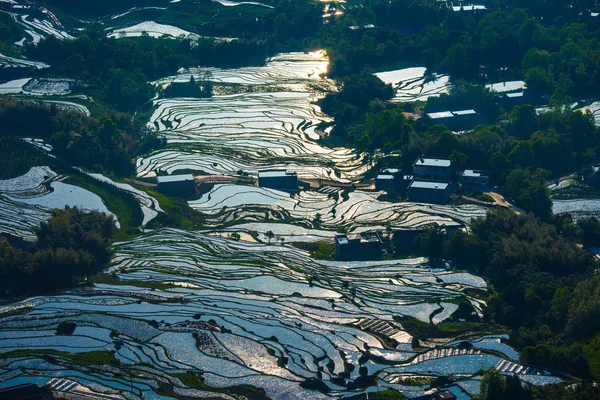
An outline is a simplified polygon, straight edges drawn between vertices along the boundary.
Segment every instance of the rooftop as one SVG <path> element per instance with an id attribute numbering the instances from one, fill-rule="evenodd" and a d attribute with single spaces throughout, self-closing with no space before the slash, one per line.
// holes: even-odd
<path id="1" fill-rule="evenodd" d="M 388 174 L 379 174 L 378 176 L 377 174 L 376 180 L 393 180 L 395 179 L 394 175 Z"/>
<path id="2" fill-rule="evenodd" d="M 525 82 L 520 80 L 521 81 L 510 81 L 487 84 L 485 87 L 491 91 L 501 93 L 511 92 L 525 90 L 526 86 Z"/>
<path id="3" fill-rule="evenodd" d="M 466 170 L 462 172 L 461 175 L 467 177 L 488 177 L 489 175 L 488 171 L 478 170 Z"/>
<path id="4" fill-rule="evenodd" d="M 179 175 L 157 176 L 157 183 L 169 183 L 176 182 L 193 181 L 195 177 L 191 174 L 181 174 Z"/>
<path id="5" fill-rule="evenodd" d="M 509 98 L 513 98 L 524 97 L 525 93 L 523 91 L 519 91 L 519 92 L 510 93 L 506 93 L 505 96 Z"/>
<path id="6" fill-rule="evenodd" d="M 294 172 L 287 172 L 287 171 L 283 169 L 280 169 L 276 170 L 267 170 L 259 171 L 258 174 L 259 178 L 265 178 L 282 177 L 287 177 L 294 176 L 298 175 Z"/>
<path id="7" fill-rule="evenodd" d="M 442 112 L 427 113 L 426 115 L 431 119 L 437 119 L 450 118 L 454 117 L 454 114 L 450 111 L 444 111 Z"/>
<path id="8" fill-rule="evenodd" d="M 414 166 L 418 166 L 439 167 L 444 167 L 446 168 L 451 167 L 451 161 L 448 159 L 440 159 L 424 157 L 420 157 L 415 161 Z"/>
<path id="9" fill-rule="evenodd" d="M 470 5 L 454 6 L 452 7 L 453 11 L 461 11 L 461 7 L 463 11 L 486 10 L 485 9 L 487 8 L 483 5 L 478 5 L 468 4 Z"/>
<path id="10" fill-rule="evenodd" d="M 467 109 L 469 110 L 463 110 L 455 111 L 451 112 L 456 116 L 466 115 L 470 115 L 477 114 L 476 111 L 472 109 Z"/>
<path id="11" fill-rule="evenodd" d="M 451 392 L 447 390 L 442 391 L 436 393 L 436 394 L 439 399 L 446 400 L 455 400 L 456 398 L 456 396 Z"/>
<path id="12" fill-rule="evenodd" d="M 422 181 L 414 180 L 409 186 L 409 188 L 425 189 L 436 190 L 446 190 L 450 184 L 442 182 Z"/>
<path id="13" fill-rule="evenodd" d="M 440 119 L 452 118 L 457 116 L 472 115 L 476 115 L 477 113 L 475 110 L 471 109 L 466 109 L 468 110 L 447 111 L 428 113 L 426 114 L 429 118 L 433 120 Z"/>
<path id="14" fill-rule="evenodd" d="M 401 172 L 401 169 L 397 168 L 388 168 L 381 170 L 381 173 L 388 174 L 396 174 Z"/>
<path id="15" fill-rule="evenodd" d="M 378 233 L 374 232 L 364 232 L 360 233 L 345 235 L 336 235 L 336 242 L 340 245 L 347 245 L 351 241 L 355 242 L 356 241 L 360 241 L 360 243 L 370 243 L 381 242 L 381 239 Z"/>

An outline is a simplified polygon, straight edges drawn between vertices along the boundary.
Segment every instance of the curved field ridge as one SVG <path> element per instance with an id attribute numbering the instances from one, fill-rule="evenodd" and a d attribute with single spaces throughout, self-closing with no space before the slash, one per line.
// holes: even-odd
<path id="1" fill-rule="evenodd" d="M 202 397 L 219 388 L 243 384 L 262 388 L 271 399 L 322 399 L 355 393 L 339 385 L 340 373 L 348 382 L 359 378 L 359 365 L 380 378 L 379 385 L 409 391 L 423 388 L 403 386 L 395 381 L 406 371 L 426 375 L 471 376 L 480 364 L 514 369 L 517 364 L 485 349 L 460 350 L 453 347 L 416 351 L 410 345 L 411 337 L 393 317 L 409 315 L 427 322 L 462 297 L 472 300 L 465 290 L 475 288 L 486 290 L 484 281 L 470 274 L 426 267 L 423 258 L 374 262 L 326 262 L 313 260 L 304 252 L 288 246 L 253 244 L 210 236 L 204 233 L 166 229 L 149 233 L 128 242 L 116 243 L 111 272 L 119 278 L 119 285 L 102 284 L 77 292 L 33 298 L 0 308 L 0 315 L 19 314 L 0 318 L 0 382 L 9 383 L 30 376 L 64 379 L 111 396 L 132 392 L 127 398 L 157 398 L 154 391 L 166 384 L 173 385 L 173 392 Z M 70 355 L 112 350 L 118 363 L 98 362 L 94 365 L 81 365 Z M 318 377 L 332 390 L 328 396 L 301 388 L 299 383 L 305 379 Z M 201 372 L 204 385 L 201 391 L 188 385 L 179 378 L 187 372 Z M 72 321 L 78 326 L 70 337 L 58 336 L 54 332 L 60 321 Z M 521 368 L 517 373 L 537 376 L 541 371 Z M 11 355 L 7 353 L 29 348 L 29 354 Z M 53 350 L 52 363 L 41 355 Z M 141 281 L 155 289 L 138 286 Z M 360 359 L 368 353 L 371 360 Z"/>
<path id="2" fill-rule="evenodd" d="M 16 178 L 0 181 L 0 231 L 28 239 L 35 238 L 34 230 L 43 222 L 51 218 L 51 209 L 62 209 L 66 207 L 77 207 L 81 209 L 98 211 L 114 217 L 117 226 L 119 226 L 116 216 L 108 210 L 100 197 L 85 189 L 58 181 L 57 175 L 48 167 L 35 167 L 23 175 Z"/>
<path id="3" fill-rule="evenodd" d="M 206 77 L 214 83 L 248 85 L 263 85 L 305 83 L 315 83 L 319 81 L 329 81 L 322 76 L 328 72 L 329 60 L 323 50 L 307 53 L 282 53 L 268 59 L 264 66 L 241 67 L 236 69 L 204 68 L 198 68 L 182 69 L 178 75 L 161 79 L 153 83 L 163 85 L 173 82 L 188 82 L 192 76 L 198 81 Z"/>
<path id="4" fill-rule="evenodd" d="M 448 92 L 451 86 L 449 75 L 433 74 L 426 76 L 426 67 L 412 67 L 398 70 L 375 73 L 376 76 L 385 83 L 392 85 L 395 91 L 395 97 L 391 101 L 400 102 L 405 102 L 426 101 L 430 97 L 435 97 Z"/>
<path id="5" fill-rule="evenodd" d="M 167 139 L 167 147 L 137 160 L 137 171 L 139 176 L 154 176 L 157 171 L 173 173 L 179 170 L 191 170 L 213 174 L 237 175 L 241 172 L 256 176 L 258 170 L 268 168 L 284 168 L 298 173 L 301 178 L 328 179 L 347 182 L 356 179 L 370 168 L 364 157 L 344 148 L 328 149 L 317 143 L 326 125 L 333 122 L 331 118 L 323 113 L 314 103 L 320 96 L 319 86 L 331 87 L 334 83 L 322 77 L 328 67 L 329 62 L 324 52 L 280 54 L 268 60 L 265 66 L 239 68 L 227 70 L 211 68 L 202 70 L 193 69 L 181 71 L 179 75 L 154 82 L 159 86 L 164 86 L 174 81 L 187 82 L 192 75 L 196 80 L 207 79 L 218 84 L 243 87 L 248 93 L 215 96 L 209 99 L 164 99 L 155 101 L 155 109 L 148 126 Z"/>
<path id="6" fill-rule="evenodd" d="M 470 224 L 472 219 L 485 216 L 487 209 L 477 205 L 456 206 L 413 203 L 394 203 L 376 200 L 381 192 L 366 192 L 357 190 L 346 194 L 342 189 L 327 188 L 316 191 L 302 191 L 295 195 L 271 189 L 230 184 L 220 184 L 197 200 L 189 202 L 190 206 L 206 215 L 206 223 L 214 227 L 241 219 L 252 221 L 295 219 L 311 226 L 317 223 L 323 227 L 334 230 L 344 228 L 356 231 L 383 228 L 388 225 L 394 228 L 418 228 L 434 223 L 445 225 Z"/>
<path id="7" fill-rule="evenodd" d="M 347 181 L 363 173 L 366 168 L 364 160 L 349 149 L 328 149 L 314 142 L 318 138 L 317 125 L 322 122 L 331 122 L 330 117 L 322 114 L 318 106 L 311 104 L 311 93 L 277 92 L 273 93 L 254 93 L 220 96 L 209 99 L 176 99 L 160 100 L 156 102 L 157 108 L 150 120 L 150 125 L 168 140 L 167 150 L 160 151 L 138 160 L 138 176 L 149 176 L 157 170 L 169 172 L 185 169 L 201 170 L 207 173 L 232 175 L 241 170 L 256 176 L 258 169 L 281 167 L 297 172 L 302 178 L 323 178 Z"/>

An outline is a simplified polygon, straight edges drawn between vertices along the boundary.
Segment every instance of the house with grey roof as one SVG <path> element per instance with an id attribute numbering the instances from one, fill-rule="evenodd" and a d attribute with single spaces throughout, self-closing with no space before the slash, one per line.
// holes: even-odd
<path id="1" fill-rule="evenodd" d="M 489 171 L 468 169 L 459 173 L 459 179 L 460 183 L 464 186 L 489 186 L 490 175 Z"/>
<path id="2" fill-rule="evenodd" d="M 413 175 L 416 180 L 446 182 L 450 182 L 453 173 L 451 160 L 444 158 L 439 158 L 423 156 L 417 158 L 413 164 Z"/>
<path id="3" fill-rule="evenodd" d="M 185 198 L 193 198 L 197 196 L 194 176 L 191 174 L 181 174 L 177 175 L 157 176 L 157 190 L 162 193 L 169 196 Z"/>
<path id="4" fill-rule="evenodd" d="M 408 188 L 408 197 L 410 201 L 423 203 L 444 204 L 449 201 L 451 194 L 451 185 L 447 182 L 424 181 L 418 180 L 413 180 Z"/>
<path id="5" fill-rule="evenodd" d="M 289 172 L 284 169 L 275 169 L 271 170 L 262 170 L 258 172 L 258 183 L 259 187 L 269 188 L 273 189 L 282 190 L 298 190 L 298 180 L 297 173 L 293 172 Z"/>

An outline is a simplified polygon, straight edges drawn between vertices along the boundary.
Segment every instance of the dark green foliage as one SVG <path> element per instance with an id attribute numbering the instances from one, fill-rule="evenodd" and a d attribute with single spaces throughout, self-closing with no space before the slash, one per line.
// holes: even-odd
<path id="1" fill-rule="evenodd" d="M 578 383 L 573 386 L 565 387 L 561 385 L 542 386 L 535 388 L 534 397 L 537 400 L 587 400 L 600 398 L 600 386 L 583 381 L 583 383 Z"/>
<path id="2" fill-rule="evenodd" d="M 388 100 L 392 98 L 393 94 L 393 90 L 390 85 L 386 85 L 377 78 L 371 74 L 363 74 L 361 75 L 347 77 L 343 82 L 342 90 L 337 93 L 330 93 L 322 100 L 321 104 L 323 111 L 333 116 L 336 120 L 343 124 L 347 124 L 355 120 L 359 117 L 364 116 L 367 110 L 368 105 L 374 100 Z"/>
<path id="3" fill-rule="evenodd" d="M 504 393 L 506 389 L 506 383 L 505 378 L 501 375 L 499 371 L 495 369 L 489 369 L 484 375 L 481 382 L 480 395 L 481 400 L 500 400 L 504 399 Z"/>
<path id="4" fill-rule="evenodd" d="M 308 378 L 301 382 L 300 386 L 306 389 L 315 390 L 325 394 L 329 392 L 330 390 L 328 386 L 321 380 L 313 378 Z"/>
<path id="5" fill-rule="evenodd" d="M 47 222 L 42 223 L 36 233 L 38 241 L 38 249 L 28 251 L 12 247 L 6 242 L 0 244 L 0 286 L 2 294 L 6 294 L 10 297 L 26 293 L 33 293 L 58 289 L 67 287 L 73 284 L 75 277 L 82 277 L 98 271 L 109 261 L 111 253 L 108 249 L 109 241 L 116 231 L 113 219 L 102 213 L 94 212 L 84 212 L 72 207 L 72 209 L 55 210 L 51 219 Z"/>
<path id="6" fill-rule="evenodd" d="M 10 179 L 25 174 L 31 168 L 35 166 L 47 165 L 51 159 L 41 150 L 36 148 L 30 144 L 24 142 L 21 138 L 11 137 L 0 137 L 0 158 L 3 163 L 0 172 L 0 179 Z"/>
<path id="7" fill-rule="evenodd" d="M 208 98 L 212 96 L 212 83 L 203 80 L 198 84 L 192 75 L 189 82 L 172 82 L 162 93 L 164 97 L 169 98 L 181 97 L 202 98 Z"/>
<path id="8" fill-rule="evenodd" d="M 531 211 L 537 216 L 543 219 L 548 219 L 551 215 L 552 204 L 549 198 L 549 191 L 547 187 L 547 172 L 543 170 L 539 169 L 534 172 L 521 169 L 515 169 L 508 174 L 505 184 L 505 193 L 509 198 L 514 199 L 516 205 L 526 210 Z"/>
<path id="9" fill-rule="evenodd" d="M 498 371 L 492 368 L 484 373 L 481 383 L 479 398 L 481 400 L 502 400 L 506 399 L 517 400 L 528 400 L 533 399 L 532 393 L 529 389 L 525 389 L 522 384 L 517 375 L 508 375 L 505 377 Z"/>
<path id="10" fill-rule="evenodd" d="M 513 329 L 512 340 L 522 351 L 521 358 L 525 363 L 563 371 L 584 377 L 589 375 L 588 357 L 596 350 L 582 346 L 600 332 L 600 296 L 600 278 L 591 276 L 597 264 L 590 252 L 579 247 L 576 242 L 581 234 L 576 227 L 556 226 L 543 222 L 531 215 L 519 215 L 508 210 L 499 210 L 484 219 L 473 222 L 471 235 L 458 231 L 448 236 L 441 235 L 434 229 L 425 232 L 420 239 L 421 247 L 442 259 L 451 259 L 456 267 L 472 271 L 488 278 L 496 293 L 488 298 L 485 319 L 509 326 Z"/>
<path id="11" fill-rule="evenodd" d="M 96 17 L 106 15 L 118 11 L 126 10 L 133 7 L 146 6 L 154 6 L 163 5 L 165 2 L 158 0 L 104 0 L 101 2 L 96 2 L 92 1 L 88 2 L 84 2 L 77 0 L 42 0 L 40 3 L 63 10 L 71 14 L 81 17 Z"/>
<path id="12" fill-rule="evenodd" d="M 1 136 L 31 137 L 33 133 L 53 146 L 55 155 L 68 164 L 85 167 L 93 170 L 128 176 L 134 169 L 132 159 L 135 155 L 146 152 L 153 148 L 162 146 L 162 140 L 149 132 L 139 121 L 133 120 L 130 115 L 116 112 L 97 118 L 89 117 L 77 112 L 64 110 L 55 106 L 28 102 L 21 102 L 6 98 L 0 100 L 0 116 Z"/>
<path id="13" fill-rule="evenodd" d="M 389 2 L 371 2 L 363 7 L 346 10 L 345 17 L 333 20 L 319 31 L 319 38 L 329 49 L 332 60 L 331 73 L 335 76 L 345 76 L 357 74 L 368 68 L 385 69 L 410 62 L 424 64 L 434 72 L 450 72 L 453 79 L 466 78 L 476 82 L 486 75 L 494 80 L 511 79 L 524 77 L 535 95 L 553 94 L 553 104 L 566 105 L 575 96 L 584 97 L 597 96 L 600 85 L 600 48 L 595 27 L 577 21 L 586 19 L 573 11 L 592 8 L 593 4 L 574 3 L 572 11 L 562 5 L 549 5 L 545 2 L 519 2 L 493 10 L 486 15 L 448 10 L 443 3 L 428 1 L 393 0 Z M 361 27 L 368 23 L 376 24 L 376 29 L 348 29 L 349 24 Z M 546 20 L 540 21 L 540 15 L 552 15 Z M 561 23 L 551 24 L 561 14 Z M 530 10 L 518 7 L 527 7 L 535 10 L 535 19 Z M 488 8 L 494 8 L 495 3 L 485 3 Z"/>

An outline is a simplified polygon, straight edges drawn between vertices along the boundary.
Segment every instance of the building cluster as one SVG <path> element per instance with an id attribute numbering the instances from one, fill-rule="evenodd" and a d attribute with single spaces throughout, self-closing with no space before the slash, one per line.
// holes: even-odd
<path id="1" fill-rule="evenodd" d="M 399 169 L 390 168 L 381 170 L 377 176 L 375 182 L 376 189 L 391 191 L 396 194 L 408 196 L 409 201 L 440 204 L 446 203 L 451 197 L 453 185 L 453 181 L 458 181 L 463 187 L 470 188 L 488 186 L 490 181 L 490 176 L 488 171 L 467 169 L 455 175 L 451 160 L 443 158 L 421 156 L 415 160 L 411 174 L 405 174 Z"/>
<path id="2" fill-rule="evenodd" d="M 427 113 L 422 116 L 422 121 L 430 125 L 442 124 L 455 132 L 467 131 L 472 129 L 476 126 L 488 122 L 485 113 L 483 115 L 475 109 L 461 109 L 459 110 L 443 110 Z M 524 81 L 519 80 L 517 81 L 507 81 L 488 84 L 484 88 L 499 95 L 498 104 L 509 111 L 516 106 L 535 103 L 535 100 L 528 89 Z M 482 76 L 486 77 L 487 66 L 479 66 L 482 70 Z"/>

